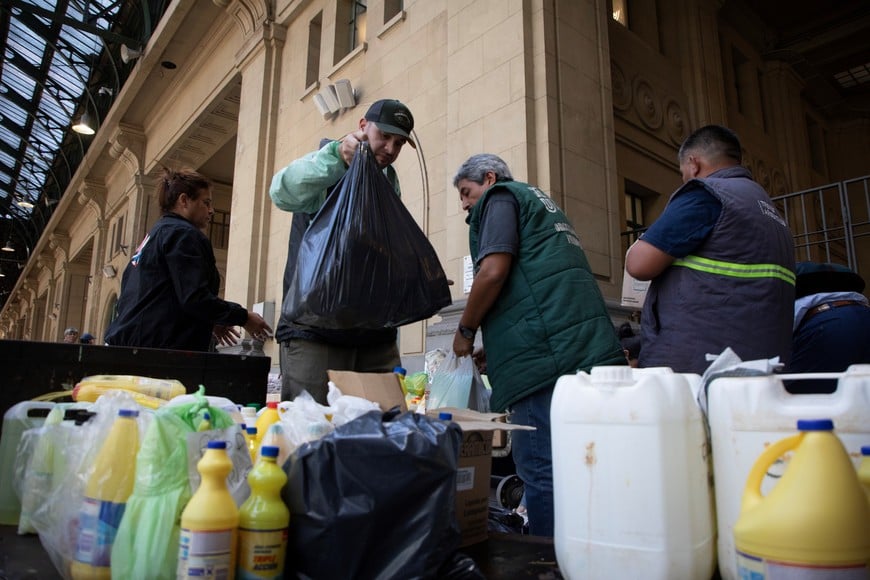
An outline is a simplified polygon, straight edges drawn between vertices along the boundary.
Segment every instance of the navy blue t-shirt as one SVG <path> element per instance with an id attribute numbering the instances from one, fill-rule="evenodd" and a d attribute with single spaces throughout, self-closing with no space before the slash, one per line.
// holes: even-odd
<path id="1" fill-rule="evenodd" d="M 662 214 L 641 237 L 642 240 L 654 246 L 665 253 L 676 258 L 684 258 L 696 250 L 709 235 L 722 213 L 722 203 L 708 191 L 702 187 L 696 187 L 685 191 L 670 201 Z"/>
<path id="2" fill-rule="evenodd" d="M 665 210 L 643 235 L 641 239 L 673 257 L 682 258 L 690 254 L 698 248 L 709 235 L 719 218 L 722 210 L 722 203 L 703 187 L 697 187 L 686 190 L 670 201 Z"/>

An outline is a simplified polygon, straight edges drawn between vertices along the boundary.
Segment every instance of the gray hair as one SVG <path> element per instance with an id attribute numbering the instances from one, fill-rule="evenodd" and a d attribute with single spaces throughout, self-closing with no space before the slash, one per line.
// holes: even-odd
<path id="1" fill-rule="evenodd" d="M 493 172 L 496 177 L 496 181 L 502 181 L 513 180 L 510 170 L 505 162 L 499 157 L 493 154 L 484 154 L 475 154 L 464 162 L 457 172 L 453 180 L 453 186 L 457 187 L 459 181 L 466 179 L 478 184 L 484 183 L 486 172 Z"/>

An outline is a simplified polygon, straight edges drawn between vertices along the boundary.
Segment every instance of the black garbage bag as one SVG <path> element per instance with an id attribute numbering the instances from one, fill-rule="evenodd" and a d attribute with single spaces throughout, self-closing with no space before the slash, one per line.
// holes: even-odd
<path id="1" fill-rule="evenodd" d="M 322 439 L 301 445 L 284 464 L 289 480 L 281 493 L 291 512 L 285 577 L 312 579 L 356 579 L 403 580 L 436 578 L 439 570 L 452 556 L 459 545 L 460 534 L 455 517 L 456 470 L 462 434 L 458 425 L 417 414 L 392 412 L 383 414 L 374 410 L 340 427 Z"/>
<path id="2" fill-rule="evenodd" d="M 368 144 L 362 143 L 348 170 L 311 222 L 303 237 L 295 273 L 282 308 L 284 314 L 291 320 L 315 327 L 336 329 L 396 327 L 430 317 L 452 302 L 446 276 L 433 247 L 397 195 L 389 181 L 378 168 Z"/>

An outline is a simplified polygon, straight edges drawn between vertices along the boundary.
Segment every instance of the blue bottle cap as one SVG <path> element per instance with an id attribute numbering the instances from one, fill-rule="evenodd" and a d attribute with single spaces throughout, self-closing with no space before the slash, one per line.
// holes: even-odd
<path id="1" fill-rule="evenodd" d="M 447 421 L 452 420 L 452 413 L 446 412 L 440 412 L 438 416 L 439 419 Z"/>
<path id="2" fill-rule="evenodd" d="M 211 440 L 213 441 L 208 441 L 207 445 L 207 449 L 226 449 L 226 441 L 218 440 Z"/>
<path id="3" fill-rule="evenodd" d="M 407 370 L 404 368 L 400 366 L 396 366 L 393 370 L 394 373 L 403 375 L 407 375 Z"/>
<path id="4" fill-rule="evenodd" d="M 120 409 L 118 413 L 118 417 L 134 417 L 132 418 L 138 417 L 140 411 L 132 409 Z"/>
<path id="5" fill-rule="evenodd" d="M 870 445 L 866 446 L 862 446 L 861 448 L 861 452 L 862 456 L 870 456 Z"/>
<path id="6" fill-rule="evenodd" d="M 277 458 L 280 449 L 276 446 L 261 446 L 259 451 L 260 455 L 264 457 L 268 457 Z"/>
<path id="7" fill-rule="evenodd" d="M 799 431 L 832 431 L 834 428 L 833 420 L 829 419 L 803 419 L 797 421 L 797 427 Z"/>
<path id="8" fill-rule="evenodd" d="M 252 435 L 256 435 L 257 433 L 257 428 L 254 426 L 250 426 L 246 428 L 246 430 L 247 434 Z"/>

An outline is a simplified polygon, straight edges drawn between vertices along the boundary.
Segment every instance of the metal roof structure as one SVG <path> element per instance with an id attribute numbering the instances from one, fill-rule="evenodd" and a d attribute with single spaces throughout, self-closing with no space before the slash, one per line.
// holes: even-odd
<path id="1" fill-rule="evenodd" d="M 141 49 L 148 41 L 169 0 L 3 0 L 0 4 L 0 46 L 4 55 L 0 68 L 0 245 L 0 304 L 4 303 L 59 201 L 69 185 L 91 142 L 91 136 L 72 131 L 72 125 L 84 117 L 96 131 L 136 62 L 126 62 L 129 52 Z"/>

